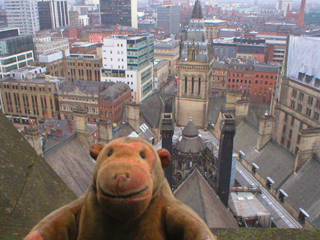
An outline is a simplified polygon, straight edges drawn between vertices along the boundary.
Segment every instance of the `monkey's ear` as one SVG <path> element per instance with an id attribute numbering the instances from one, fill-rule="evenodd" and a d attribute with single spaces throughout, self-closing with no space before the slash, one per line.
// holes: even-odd
<path id="1" fill-rule="evenodd" d="M 169 152 L 165 149 L 161 149 L 157 150 L 157 152 L 160 158 L 162 166 L 163 169 L 167 167 L 170 163 L 171 159 L 171 156 Z"/>
<path id="2" fill-rule="evenodd" d="M 90 150 L 90 154 L 93 159 L 96 160 L 99 154 L 106 144 L 102 143 L 97 143 L 95 144 L 94 144 Z"/>

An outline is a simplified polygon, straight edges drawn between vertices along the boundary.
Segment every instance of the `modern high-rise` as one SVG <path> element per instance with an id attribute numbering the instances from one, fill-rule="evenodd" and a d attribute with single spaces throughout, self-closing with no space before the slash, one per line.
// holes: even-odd
<path id="1" fill-rule="evenodd" d="M 130 35 L 128 36 L 116 36 L 104 39 L 104 44 L 102 48 L 103 62 L 103 66 L 101 70 L 101 82 L 109 81 L 118 82 L 123 82 L 129 85 L 132 90 L 132 101 L 140 102 L 152 93 L 154 51 L 154 35 L 138 35 L 134 36 Z"/>
<path id="2" fill-rule="evenodd" d="M 117 24 L 125 26 L 131 26 L 135 28 L 138 28 L 137 5 L 137 0 L 100 0 L 100 8 L 101 20 L 101 24 L 108 25 L 115 25 Z"/>
<path id="3" fill-rule="evenodd" d="M 38 30 L 39 32 L 39 20 L 37 0 L 5 0 L 4 3 L 4 7 L 6 11 L 7 15 L 8 26 L 11 27 L 18 27 L 21 35 L 35 35 Z"/>
<path id="4" fill-rule="evenodd" d="M 167 5 L 169 6 L 164 6 L 157 8 L 157 27 L 161 27 L 166 29 L 165 30 L 166 34 L 179 34 L 180 30 L 180 6 L 176 5 Z"/>
<path id="5" fill-rule="evenodd" d="M 39 0 L 38 3 L 39 16 L 40 30 L 50 29 L 54 29 L 65 26 L 70 25 L 70 22 L 68 8 L 68 4 L 66 0 Z"/>

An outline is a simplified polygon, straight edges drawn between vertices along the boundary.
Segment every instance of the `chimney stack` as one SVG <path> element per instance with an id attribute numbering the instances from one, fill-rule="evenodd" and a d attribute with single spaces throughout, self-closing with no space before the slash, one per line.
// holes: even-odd
<path id="1" fill-rule="evenodd" d="M 77 108 L 73 110 L 74 123 L 76 132 L 78 137 L 89 150 L 93 144 L 92 138 L 91 140 L 90 137 L 88 125 L 88 115 L 87 110 L 79 108 Z"/>
<path id="2" fill-rule="evenodd" d="M 262 117 L 261 115 L 259 126 L 259 132 L 257 144 L 256 148 L 259 152 L 271 139 L 275 121 L 275 117 L 272 115 L 263 115 Z"/>
<path id="3" fill-rule="evenodd" d="M 304 18 L 305 10 L 306 0 L 301 0 L 300 11 L 299 13 L 298 24 L 299 27 L 302 27 L 304 23 Z"/>
<path id="4" fill-rule="evenodd" d="M 109 143 L 112 139 L 113 138 L 112 133 L 112 122 L 109 120 L 104 120 L 100 119 L 97 121 L 98 137 L 98 142 L 107 143 Z"/>
<path id="5" fill-rule="evenodd" d="M 139 104 L 132 102 L 133 103 L 130 102 L 126 103 L 126 116 L 128 124 L 138 133 L 140 133 L 140 108 Z"/>
<path id="6" fill-rule="evenodd" d="M 173 156 L 172 139 L 174 132 L 174 124 L 171 113 L 164 113 L 162 119 L 161 128 L 162 144 L 162 148 L 163 148 L 169 151 L 170 155 Z M 164 169 L 165 175 L 169 183 L 170 187 L 172 187 L 173 182 L 172 178 L 173 170 L 172 161 L 171 161 L 168 167 Z"/>
<path id="7" fill-rule="evenodd" d="M 236 129 L 235 124 L 235 120 L 232 114 L 225 113 L 222 117 L 221 130 L 221 134 L 219 148 L 219 153 L 217 165 L 217 193 L 220 199 L 225 206 L 228 207 L 228 202 L 230 187 L 231 175 L 232 167 L 233 145 L 233 141 Z"/>
<path id="8" fill-rule="evenodd" d="M 25 128 L 25 131 L 24 129 L 23 134 L 25 138 L 33 148 L 34 148 L 38 155 L 43 156 L 42 145 L 41 135 L 39 130 L 37 129 L 29 128 Z"/>

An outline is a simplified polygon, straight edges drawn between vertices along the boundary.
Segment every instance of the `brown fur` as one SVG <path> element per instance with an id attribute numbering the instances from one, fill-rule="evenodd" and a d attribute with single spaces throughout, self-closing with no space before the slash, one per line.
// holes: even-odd
<path id="1" fill-rule="evenodd" d="M 107 145 L 95 145 L 91 150 L 91 156 L 97 160 L 94 172 L 94 180 L 87 193 L 80 198 L 48 215 L 34 228 L 26 238 L 28 240 L 57 240 L 76 239 L 80 240 L 89 239 L 117 239 L 121 240 L 134 239 L 144 240 L 180 239 L 199 240 L 216 239 L 202 220 L 194 211 L 176 199 L 172 194 L 162 168 L 167 166 L 171 159 L 170 154 L 164 148 L 156 151 L 152 145 L 140 139 L 134 138 L 121 138 L 113 141 Z"/>

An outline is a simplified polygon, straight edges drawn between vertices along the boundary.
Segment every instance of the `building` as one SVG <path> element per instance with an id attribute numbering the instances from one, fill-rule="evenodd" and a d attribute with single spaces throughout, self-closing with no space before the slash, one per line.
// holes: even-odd
<path id="1" fill-rule="evenodd" d="M 302 131 L 306 129 L 320 128 L 319 118 L 320 120 L 320 100 L 319 89 L 320 85 L 319 64 L 317 57 L 320 53 L 320 52 L 317 46 L 320 43 L 318 38 L 311 38 L 290 36 L 288 43 L 287 59 L 285 63 L 281 79 L 277 88 L 275 99 L 279 99 L 279 103 L 274 110 L 274 114 L 276 115 L 276 121 L 282 124 L 277 124 L 275 127 L 274 137 L 277 141 L 291 152 L 295 154 L 299 153 L 300 146 L 303 142 L 302 139 L 304 135 Z"/>
<path id="2" fill-rule="evenodd" d="M 26 67 L 23 69 L 19 69 L 15 71 L 11 72 L 11 76 L 0 81 L 3 110 L 8 119 L 17 124 L 37 124 L 46 119 L 58 118 L 59 107 L 55 96 L 60 87 L 61 80 L 59 79 L 48 76 L 44 77 L 39 77 L 34 73 L 30 72 L 30 67 Z M 27 70 L 26 78 L 22 78 L 20 72 Z M 41 67 L 37 73 L 42 73 Z"/>
<path id="3" fill-rule="evenodd" d="M 0 28 L 8 27 L 7 19 L 7 15 L 5 11 L 0 11 Z"/>
<path id="4" fill-rule="evenodd" d="M 220 31 L 220 30 L 224 28 L 224 29 L 228 28 L 228 24 L 226 21 L 218 19 L 212 19 L 210 20 L 209 19 L 205 20 L 206 35 L 207 39 L 213 40 L 214 39 L 218 38 L 218 34 Z"/>
<path id="5" fill-rule="evenodd" d="M 206 38 L 206 31 L 205 31 L 203 15 L 200 3 L 198 0 L 195 3 L 188 29 L 186 39 L 182 41 L 181 45 L 179 61 L 177 63 L 178 72 L 177 89 L 178 89 L 177 96 L 176 116 L 177 124 L 184 126 L 188 124 L 190 116 L 192 118 L 196 126 L 205 127 L 207 122 L 206 116 L 207 118 L 209 84 L 212 74 L 212 70 L 211 66 L 213 62 L 212 45 Z"/>
<path id="6" fill-rule="evenodd" d="M 292 9 L 292 0 L 278 0 L 276 4 L 276 9 L 285 16 L 287 15 L 287 11 L 289 10 L 290 12 Z"/>
<path id="7" fill-rule="evenodd" d="M 39 18 L 40 30 L 50 29 L 54 29 L 70 25 L 70 19 L 68 9 L 68 4 L 66 0 L 39 0 L 38 3 Z"/>
<path id="8" fill-rule="evenodd" d="M 88 26 L 89 24 L 89 19 L 88 15 L 79 15 L 78 18 L 78 26 Z"/>
<path id="9" fill-rule="evenodd" d="M 156 59 L 154 62 L 154 89 L 162 89 L 164 86 L 168 81 L 168 61 L 166 60 Z"/>
<path id="10" fill-rule="evenodd" d="M 5 77 L 9 75 L 12 70 L 18 69 L 25 66 L 30 65 L 31 62 L 34 61 L 33 48 L 33 43 L 32 36 L 20 36 L 16 34 L 18 33 L 17 29 L 12 29 L 3 29 L 0 33 L 0 66 L 1 70 L 0 75 L 0 79 Z"/>
<path id="11" fill-rule="evenodd" d="M 87 42 L 75 42 L 71 44 L 70 53 L 75 54 L 97 54 L 97 49 L 99 46 L 100 48 L 102 44 L 98 43 L 92 43 L 85 41 Z"/>
<path id="12" fill-rule="evenodd" d="M 15 27 L 19 28 L 20 34 L 23 35 L 35 35 L 37 31 L 39 31 L 40 27 L 39 26 L 39 18 L 37 1 L 35 0 L 5 0 L 4 3 L 4 7 L 6 11 L 7 15 L 8 26 L 11 27 Z"/>
<path id="13" fill-rule="evenodd" d="M 138 28 L 137 5 L 137 0 L 100 0 L 100 8 L 101 20 L 101 24 L 106 25 L 116 25 L 116 24 Z"/>
<path id="14" fill-rule="evenodd" d="M 180 6 L 176 5 L 166 5 L 168 6 L 164 6 L 157 8 L 157 27 L 160 27 L 165 29 L 165 33 L 169 35 L 170 34 L 179 34 L 180 30 Z"/>
<path id="15" fill-rule="evenodd" d="M 66 120 L 74 120 L 73 111 L 75 109 L 81 109 L 86 111 L 87 117 L 87 121 L 92 124 L 96 122 L 99 118 L 103 120 L 110 120 L 115 123 L 120 122 L 123 107 L 126 102 L 131 101 L 131 91 L 127 84 L 122 83 L 104 82 L 82 81 L 73 81 L 61 87 L 58 93 L 60 109 L 61 119 Z"/>
<path id="16" fill-rule="evenodd" d="M 53 38 L 50 36 L 40 36 L 42 37 L 37 37 L 33 39 L 34 43 L 34 47 L 35 59 L 39 61 L 39 56 L 43 54 L 46 54 L 55 52 L 60 51 L 60 50 L 64 52 L 65 56 L 69 56 L 70 54 L 69 46 L 69 42 L 68 38 Z"/>
<path id="17" fill-rule="evenodd" d="M 156 59 L 164 59 L 168 61 L 169 69 L 168 75 L 173 77 L 177 75 L 177 61 L 179 57 L 179 42 L 171 38 L 168 38 L 163 40 L 155 42 L 154 47 L 154 55 Z"/>
<path id="18" fill-rule="evenodd" d="M 101 81 L 106 82 L 119 82 L 119 81 L 129 84 L 132 90 L 132 100 L 136 102 L 140 102 L 152 93 L 153 77 L 154 46 L 154 39 L 153 35 L 140 36 L 138 35 L 131 35 L 127 36 L 116 36 L 104 39 L 104 44 L 102 48 L 103 62 L 103 66 L 101 70 Z"/>
<path id="19" fill-rule="evenodd" d="M 130 86 L 126 84 L 121 82 L 118 82 L 113 85 L 102 92 L 100 93 L 99 98 L 99 119 L 102 120 L 108 120 L 112 122 L 113 123 L 120 123 L 121 118 L 124 110 L 125 103 L 131 102 L 131 91 Z"/>

